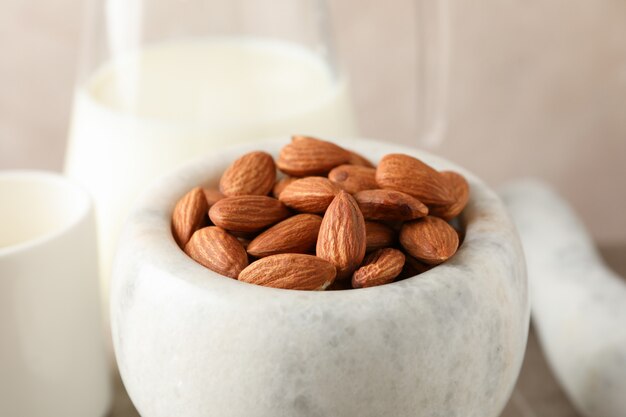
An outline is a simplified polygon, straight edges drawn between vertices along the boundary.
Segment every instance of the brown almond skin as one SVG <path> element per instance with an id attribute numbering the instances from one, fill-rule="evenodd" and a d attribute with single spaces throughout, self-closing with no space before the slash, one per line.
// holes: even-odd
<path id="1" fill-rule="evenodd" d="M 341 190 L 329 206 L 323 218 L 316 247 L 317 256 L 330 262 L 337 268 L 337 279 L 350 278 L 364 258 L 366 247 L 366 232 L 364 218 L 354 198 L 348 193 Z"/>
<path id="2" fill-rule="evenodd" d="M 366 158 L 359 154 L 353 151 L 348 151 L 350 154 L 349 161 L 348 159 L 348 164 L 353 165 L 367 167 L 371 168 L 375 168 L 375 165 L 370 161 Z"/>
<path id="3" fill-rule="evenodd" d="M 209 208 L 215 204 L 218 201 L 226 197 L 219 191 L 219 190 L 211 188 L 203 188 L 203 191 Z"/>
<path id="4" fill-rule="evenodd" d="M 237 232 L 258 232 L 288 217 L 290 213 L 286 206 L 281 202 L 269 196 L 262 196 L 251 195 L 247 196 L 241 196 L 227 197 L 214 204 L 209 210 L 209 217 L 214 224 L 227 230 Z"/>
<path id="5" fill-rule="evenodd" d="M 376 173 L 376 181 L 381 188 L 399 191 L 406 193 L 414 197 L 427 206 L 436 205 L 447 205 L 455 202 L 455 197 L 452 193 L 445 178 L 436 170 L 418 159 L 408 155 L 402 154 L 388 154 L 383 157 L 379 163 Z"/>
<path id="6" fill-rule="evenodd" d="M 445 221 L 437 217 L 432 216 L 428 216 L 421 219 L 415 220 L 404 224 L 400 233 L 400 243 L 407 253 L 421 261 L 430 265 L 436 265 L 445 261 L 454 255 L 459 245 L 459 239 L 456 230 Z"/>
<path id="7" fill-rule="evenodd" d="M 440 173 L 445 180 L 446 180 L 455 198 L 454 202 L 448 205 L 432 206 L 431 210 L 431 214 L 442 218 L 447 221 L 448 221 L 458 216 L 463 210 L 469 201 L 470 189 L 468 182 L 461 174 L 451 171 L 444 171 Z"/>
<path id="8" fill-rule="evenodd" d="M 322 220 L 320 216 L 312 214 L 300 214 L 289 218 L 273 226 L 262 233 L 252 240 L 247 247 L 248 253 L 253 256 L 259 258 L 282 253 L 310 253 L 314 251 L 318 235 Z"/>
<path id="9" fill-rule="evenodd" d="M 300 212 L 309 213 L 323 213 L 340 190 L 340 188 L 331 182 L 328 178 L 322 177 L 307 177 L 295 180 L 287 185 L 281 193 L 279 199 L 287 206 Z"/>
<path id="10" fill-rule="evenodd" d="M 205 196 L 201 187 L 195 187 L 181 198 L 177 203 L 174 208 L 172 216 L 172 231 L 175 239 L 181 248 L 185 246 L 195 231 L 203 225 L 208 206 Z"/>
<path id="11" fill-rule="evenodd" d="M 388 226 L 374 221 L 365 221 L 366 235 L 366 252 L 370 252 L 379 249 L 391 246 L 396 242 L 396 232 Z"/>
<path id="12" fill-rule="evenodd" d="M 241 271 L 248 265 L 248 260 L 246 252 L 241 243 L 233 236 L 219 227 L 211 226 L 199 230 L 195 232 L 185 247 L 184 251 L 193 259 L 209 269 L 222 275 L 236 279 Z"/>
<path id="13" fill-rule="evenodd" d="M 239 280 L 248 283 L 270 287 L 297 290 L 324 290 L 334 281 L 336 274 L 335 267 L 329 262 L 312 255 L 300 254 L 278 254 L 262 258 L 252 263 L 239 274 Z"/>
<path id="14" fill-rule="evenodd" d="M 299 178 L 295 177 L 286 176 L 276 182 L 272 190 L 272 194 L 275 198 L 279 199 L 280 195 L 286 186 L 295 181 Z"/>
<path id="15" fill-rule="evenodd" d="M 271 155 L 265 152 L 260 151 L 256 151 L 245 154 L 233 162 L 226 170 L 221 177 L 219 187 L 221 192 L 226 196 L 251 195 L 267 195 L 273 188 L 276 177 L 276 169 L 274 161 Z"/>
<path id="16" fill-rule="evenodd" d="M 408 194 L 397 191 L 379 189 L 377 190 L 366 190 L 358 192 L 354 196 L 364 217 L 369 220 L 396 221 L 405 221 L 412 220 L 426 216 L 428 213 L 428 208 L 418 200 Z"/>
<path id="17" fill-rule="evenodd" d="M 328 179 L 349 193 L 354 194 L 360 191 L 380 188 L 379 187 L 376 181 L 376 170 L 373 168 L 363 166 L 343 164 L 332 169 L 328 175 Z"/>
<path id="18" fill-rule="evenodd" d="M 344 149 L 333 143 L 310 137 L 302 136 L 294 136 L 291 143 L 282 148 L 277 161 L 277 165 L 280 170 L 286 174 L 293 176 L 300 177 L 315 175 L 326 175 L 329 171 L 335 167 L 348 162 L 350 158 L 350 153 Z"/>
<path id="19" fill-rule="evenodd" d="M 353 273 L 352 280 L 352 284 L 353 288 L 362 288 L 382 285 L 392 282 L 402 271 L 405 261 L 405 256 L 400 250 L 392 248 L 384 248 L 371 253 L 365 259 L 362 266 Z"/>

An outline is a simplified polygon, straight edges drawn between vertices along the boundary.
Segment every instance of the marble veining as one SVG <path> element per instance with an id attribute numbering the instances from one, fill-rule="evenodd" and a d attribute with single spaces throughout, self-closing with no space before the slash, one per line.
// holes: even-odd
<path id="1" fill-rule="evenodd" d="M 228 164 L 246 150 L 261 149 L 276 153 L 289 139 L 283 138 L 216 152 L 194 161 L 156 181 L 138 202 L 125 227 L 116 262 L 111 297 L 112 331 L 120 372 L 130 396 L 143 417 L 295 417 L 367 417 L 394 416 L 497 417 L 510 395 L 522 362 L 528 329 L 529 307 L 524 259 L 517 234 L 499 198 L 476 177 L 455 165 L 427 153 L 382 142 L 355 139 L 341 142 L 376 161 L 386 153 L 401 152 L 415 155 L 441 169 L 454 169 L 468 176 L 472 197 L 462 219 L 468 230 L 464 245 L 450 261 L 417 277 L 379 287 L 337 292 L 306 292 L 275 289 L 251 285 L 220 276 L 193 262 L 177 247 L 170 233 L 170 215 L 176 200 L 194 185 L 215 183 Z"/>
<path id="2" fill-rule="evenodd" d="M 626 417 L 626 283 L 604 265 L 589 235 L 571 207 L 546 184 L 531 179 L 507 185 L 501 193 L 519 229 L 528 264 L 528 271 L 533 302 L 533 319 L 548 361 L 565 391 L 580 412 L 589 417 Z"/>

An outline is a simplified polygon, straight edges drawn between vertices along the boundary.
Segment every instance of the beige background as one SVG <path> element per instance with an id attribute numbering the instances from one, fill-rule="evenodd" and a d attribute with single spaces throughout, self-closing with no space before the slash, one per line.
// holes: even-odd
<path id="1" fill-rule="evenodd" d="M 603 254 L 623 274 L 626 249 L 626 217 L 622 214 L 626 201 L 626 114 L 626 2 L 619 0 L 449 0 L 452 51 L 447 135 L 442 145 L 435 150 L 470 168 L 494 185 L 522 175 L 537 175 L 555 184 L 574 204 L 604 248 Z M 82 0 L 1 0 L 0 13 L 0 168 L 61 168 L 77 61 Z M 413 121 L 415 108 L 414 13 L 412 0 L 330 0 L 339 50 L 352 78 L 352 90 L 363 134 L 416 145 Z M 547 368 L 532 334 L 525 363 L 517 390 L 503 416 L 577 417 Z M 118 382 L 116 402 L 110 417 L 137 416 Z"/>
<path id="2" fill-rule="evenodd" d="M 574 204 L 597 237 L 604 244 L 626 241 L 626 217 L 622 214 L 626 201 L 626 116 L 626 3 L 622 0 L 451 0 L 451 40 L 452 50 L 448 115 L 449 128 L 444 143 L 434 150 L 470 168 L 494 185 L 522 175 L 537 175 L 555 184 Z M 0 4 L 0 169 L 33 167 L 59 170 L 62 163 L 81 26 L 82 0 L 3 0 Z M 363 134 L 416 145 L 412 116 L 415 109 L 414 70 L 414 12 L 411 0 L 330 0 L 337 40 L 343 61 L 351 73 L 354 96 Z"/>

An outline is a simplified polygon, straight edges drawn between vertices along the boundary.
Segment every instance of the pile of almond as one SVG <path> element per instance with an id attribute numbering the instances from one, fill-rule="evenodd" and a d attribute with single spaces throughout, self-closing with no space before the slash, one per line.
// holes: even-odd
<path id="1" fill-rule="evenodd" d="M 402 154 L 389 154 L 383 157 L 377 167 L 363 157 L 330 142 L 297 135 L 282 149 L 276 162 L 270 154 L 260 151 L 247 153 L 232 163 L 222 176 L 217 189 L 197 187 L 188 192 L 175 206 L 172 218 L 172 230 L 178 245 L 194 260 L 217 273 L 249 283 L 280 288 L 304 290 L 343 289 L 376 286 L 421 273 L 453 256 L 459 245 L 459 233 L 449 222 L 461 213 L 469 198 L 469 185 L 461 174 L 448 171 L 440 172 L 416 158 Z M 277 169 L 285 175 L 277 180 Z"/>

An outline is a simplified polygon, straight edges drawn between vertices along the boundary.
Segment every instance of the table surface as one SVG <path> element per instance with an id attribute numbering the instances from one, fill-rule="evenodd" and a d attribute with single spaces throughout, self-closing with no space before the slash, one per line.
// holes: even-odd
<path id="1" fill-rule="evenodd" d="M 539 341 L 535 332 L 531 327 L 524 363 L 514 392 L 501 417 L 582 417 L 576 411 L 559 386 L 550 370 L 540 347 Z M 138 417 L 139 415 L 129 398 L 118 375 L 114 377 L 114 399 L 111 410 L 107 417 Z M 600 250 L 608 265 L 614 269 L 621 277 L 626 277 L 626 244 L 621 245 L 604 245 Z"/>

